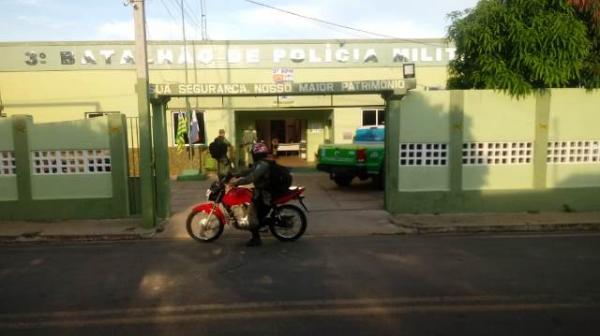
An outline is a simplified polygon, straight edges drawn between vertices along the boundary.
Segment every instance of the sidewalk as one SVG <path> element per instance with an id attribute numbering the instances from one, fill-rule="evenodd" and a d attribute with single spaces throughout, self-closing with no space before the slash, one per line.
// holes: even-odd
<path id="1" fill-rule="evenodd" d="M 52 222 L 32 222 L 18 221 L 12 222 L 0 221 L 0 241 L 7 242 L 57 241 L 66 240 L 81 240 L 85 241 L 108 240 L 116 240 L 139 239 L 154 236 L 155 229 L 149 230 L 140 227 L 141 220 L 133 218 L 131 219 L 78 220 L 72 220 Z"/>
<path id="2" fill-rule="evenodd" d="M 308 228 L 305 236 L 341 236 L 424 234 L 457 233 L 480 233 L 569 232 L 600 231 L 600 212 L 564 213 L 541 213 L 537 214 L 521 213 L 486 214 L 390 215 L 384 210 L 343 210 L 339 211 L 321 210 L 308 213 Z M 190 239 L 186 233 L 183 215 L 171 219 L 170 223 L 164 223 L 165 227 L 158 230 L 141 229 L 139 219 L 107 220 L 88 220 L 53 222 L 0 222 L 0 242 L 24 242 L 73 240 L 83 241 L 154 239 Z M 247 232 L 226 227 L 223 237 L 248 237 Z"/>
<path id="3" fill-rule="evenodd" d="M 466 233 L 505 232 L 565 232 L 588 231 L 600 231 L 600 212 L 549 213 L 501 213 L 467 214 L 445 214 L 435 215 L 425 214 L 415 215 L 403 214 L 390 216 L 390 221 L 398 227 L 400 231 L 406 234 Z"/>

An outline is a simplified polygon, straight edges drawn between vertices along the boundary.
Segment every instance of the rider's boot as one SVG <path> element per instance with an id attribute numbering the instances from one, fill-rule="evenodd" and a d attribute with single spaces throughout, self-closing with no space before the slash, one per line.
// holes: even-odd
<path id="1" fill-rule="evenodd" d="M 260 222 L 260 224 L 258 230 L 260 233 L 264 233 L 268 232 L 268 229 L 269 223 L 267 218 L 263 218 Z"/>
<path id="2" fill-rule="evenodd" d="M 258 228 L 251 230 L 252 236 L 252 238 L 247 242 L 246 246 L 250 247 L 263 245 L 262 244 L 262 243 Z"/>

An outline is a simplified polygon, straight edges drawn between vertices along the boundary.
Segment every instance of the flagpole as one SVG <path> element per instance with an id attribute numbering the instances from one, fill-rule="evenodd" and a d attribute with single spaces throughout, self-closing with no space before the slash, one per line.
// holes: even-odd
<path id="1" fill-rule="evenodd" d="M 1 89 L 0 91 L 0 117 L 2 117 L 3 116 L 4 106 L 2 99 Z"/>
<path id="2" fill-rule="evenodd" d="M 188 53 L 187 44 L 185 23 L 184 6 L 184 1 L 180 0 L 180 4 L 182 25 L 182 34 L 184 46 L 184 62 L 185 80 L 185 84 L 189 84 L 188 65 Z M 188 121 L 190 120 L 191 114 L 191 107 L 188 95 L 185 97 L 186 111 L 186 128 L 188 131 L 188 140 L 189 140 L 189 130 L 190 126 Z M 188 158 L 192 159 L 190 151 L 191 147 L 191 141 L 189 141 L 188 153 Z M 195 58 L 193 61 L 195 62 Z"/>

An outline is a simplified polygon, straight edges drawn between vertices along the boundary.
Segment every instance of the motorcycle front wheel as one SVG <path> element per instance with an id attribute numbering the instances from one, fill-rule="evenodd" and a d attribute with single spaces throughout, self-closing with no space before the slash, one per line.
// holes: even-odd
<path id="1" fill-rule="evenodd" d="M 224 229 L 224 225 L 214 213 L 209 217 L 209 213 L 202 211 L 194 211 L 189 214 L 186 223 L 186 228 L 189 235 L 195 240 L 201 242 L 211 242 L 219 238 Z"/>
<path id="2" fill-rule="evenodd" d="M 295 241 L 303 235 L 306 229 L 307 221 L 305 214 L 298 206 L 287 204 L 277 208 L 269 224 L 270 231 L 278 240 L 286 242 L 289 241 Z"/>

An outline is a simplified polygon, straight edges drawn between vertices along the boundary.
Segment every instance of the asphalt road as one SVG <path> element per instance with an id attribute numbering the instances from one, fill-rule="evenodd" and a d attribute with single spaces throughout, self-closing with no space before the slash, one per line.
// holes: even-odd
<path id="1" fill-rule="evenodd" d="M 0 245 L 0 335 L 373 335 L 600 335 L 600 235 L 522 236 L 504 236 L 437 236 L 431 237 L 399 236 L 327 237 L 308 236 L 298 242 L 283 244 L 267 237 L 264 247 L 247 249 L 241 236 L 228 236 L 213 244 L 201 244 L 187 240 L 104 243 Z"/>

